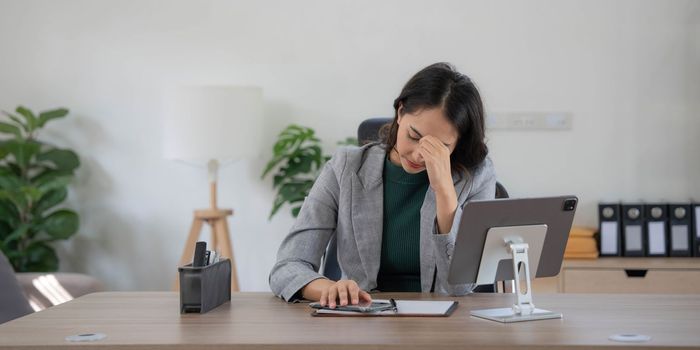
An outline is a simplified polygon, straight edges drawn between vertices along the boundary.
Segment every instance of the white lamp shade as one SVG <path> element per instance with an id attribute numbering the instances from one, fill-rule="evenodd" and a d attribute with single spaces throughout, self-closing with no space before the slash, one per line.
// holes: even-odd
<path id="1" fill-rule="evenodd" d="M 246 158 L 259 156 L 263 124 L 262 101 L 262 89 L 254 87 L 202 86 L 204 87 L 184 87 L 171 90 L 165 97 L 166 109 L 164 124 L 163 147 L 164 156 L 169 159 L 179 160 L 204 166 L 209 160 L 216 160 L 222 163 Z"/>

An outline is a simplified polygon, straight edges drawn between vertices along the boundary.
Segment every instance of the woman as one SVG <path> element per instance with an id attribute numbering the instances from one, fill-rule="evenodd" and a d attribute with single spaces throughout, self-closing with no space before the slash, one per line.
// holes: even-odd
<path id="1" fill-rule="evenodd" d="M 483 105 L 477 89 L 470 79 L 446 63 L 436 63 L 423 69 L 409 80 L 394 103 L 395 115 L 393 122 L 383 129 L 383 141 L 359 147 L 340 149 L 324 167 L 304 203 L 295 224 L 279 248 L 277 263 L 273 267 L 269 278 L 271 289 L 278 296 L 288 301 L 304 298 L 332 307 L 371 301 L 368 291 L 396 292 L 400 291 L 435 292 L 463 295 L 472 291 L 473 285 L 452 285 L 447 282 L 448 269 L 460 220 L 463 205 L 469 200 L 494 198 L 496 178 L 484 139 L 484 118 Z M 336 235 L 338 247 L 338 260 L 342 273 L 342 280 L 332 282 L 316 272 L 331 236 Z"/>

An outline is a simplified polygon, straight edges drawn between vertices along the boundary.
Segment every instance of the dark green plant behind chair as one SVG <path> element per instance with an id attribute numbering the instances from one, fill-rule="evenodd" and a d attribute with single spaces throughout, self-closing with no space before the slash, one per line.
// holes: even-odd
<path id="1" fill-rule="evenodd" d="M 393 121 L 389 118 L 371 118 L 365 120 L 359 125 L 357 133 L 357 139 L 360 146 L 372 142 L 379 141 L 379 131 L 382 126 Z M 341 277 L 341 271 L 338 264 L 337 257 L 337 245 L 336 238 L 334 235 L 330 241 L 324 257 L 322 272 L 324 276 L 332 280 L 339 280 Z M 473 290 L 476 292 L 488 292 L 492 293 L 497 291 L 496 284 L 480 285 Z M 503 185 L 497 182 L 495 198 L 508 198 L 508 193 Z"/>

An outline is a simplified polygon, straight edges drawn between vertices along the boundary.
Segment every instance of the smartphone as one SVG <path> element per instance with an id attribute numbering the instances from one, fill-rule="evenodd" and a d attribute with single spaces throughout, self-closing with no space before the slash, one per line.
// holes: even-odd
<path id="1" fill-rule="evenodd" d="M 335 308 L 331 308 L 327 306 L 321 306 L 321 304 L 317 302 L 310 303 L 309 306 L 316 309 L 321 309 L 341 311 L 368 312 L 376 312 L 388 310 L 394 309 L 393 308 L 392 304 L 388 302 L 376 302 L 365 302 L 357 304 L 351 304 L 343 306 L 337 304 Z"/>

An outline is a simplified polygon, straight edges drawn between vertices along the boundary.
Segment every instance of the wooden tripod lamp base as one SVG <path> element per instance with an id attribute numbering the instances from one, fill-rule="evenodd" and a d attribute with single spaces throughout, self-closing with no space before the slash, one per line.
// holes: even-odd
<path id="1" fill-rule="evenodd" d="M 212 228 L 211 247 L 209 250 L 216 250 L 220 252 L 222 256 L 231 259 L 231 269 L 232 273 L 231 280 L 231 291 L 239 291 L 235 261 L 233 255 L 232 247 L 228 225 L 227 218 L 233 214 L 233 210 L 229 209 L 205 209 L 205 210 L 195 210 L 193 221 L 180 262 L 179 266 L 183 266 L 192 262 L 194 252 L 195 244 L 199 239 L 201 231 L 204 223 L 208 223 Z M 179 282 L 176 277 L 175 290 L 179 289 Z"/>
<path id="2" fill-rule="evenodd" d="M 212 251 L 217 250 L 223 257 L 231 259 L 231 291 L 239 291 L 237 274 L 228 225 L 227 221 L 229 216 L 233 215 L 233 210 L 229 209 L 219 209 L 216 204 L 217 200 L 216 191 L 216 172 L 219 164 L 215 161 L 210 161 L 209 165 L 210 177 L 210 202 L 211 208 L 202 210 L 195 210 L 193 222 L 181 257 L 179 266 L 183 266 L 192 262 L 196 242 L 198 242 L 202 228 L 205 222 L 210 225 L 212 229 L 211 245 L 208 249 Z M 179 290 L 179 276 L 176 276 L 174 290 Z"/>

